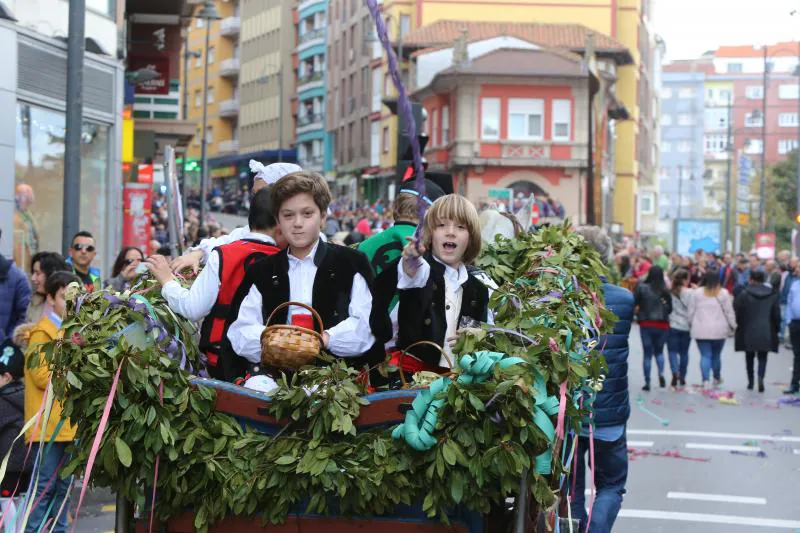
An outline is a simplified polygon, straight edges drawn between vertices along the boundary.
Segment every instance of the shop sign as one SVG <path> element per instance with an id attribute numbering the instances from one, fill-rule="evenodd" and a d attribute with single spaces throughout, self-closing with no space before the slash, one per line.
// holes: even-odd
<path id="1" fill-rule="evenodd" d="M 155 78 L 136 85 L 136 94 L 168 95 L 170 90 L 170 62 L 169 57 L 161 56 L 142 56 L 130 55 L 128 59 L 128 71 L 132 72 L 140 70 L 148 70 L 154 72 Z"/>
<path id="2" fill-rule="evenodd" d="M 149 249 L 149 244 L 152 237 L 152 224 L 151 220 L 152 204 L 152 186 L 145 183 L 126 183 L 123 192 L 123 246 L 135 246 L 144 250 Z"/>
<path id="3" fill-rule="evenodd" d="M 152 164 L 147 164 L 143 165 L 138 165 L 137 182 L 141 183 L 153 184 L 154 168 Z"/>
<path id="4" fill-rule="evenodd" d="M 774 259 L 775 255 L 776 241 L 776 233 L 756 233 L 755 238 L 755 251 L 758 257 L 765 260 Z"/>
<path id="5" fill-rule="evenodd" d="M 237 176 L 237 171 L 236 166 L 227 166 L 223 167 L 214 168 L 210 169 L 210 176 L 212 179 L 217 178 L 223 178 Z"/>

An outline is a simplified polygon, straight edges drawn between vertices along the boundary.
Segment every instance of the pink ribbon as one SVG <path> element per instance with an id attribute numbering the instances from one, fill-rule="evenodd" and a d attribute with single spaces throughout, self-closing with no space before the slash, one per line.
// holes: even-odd
<path id="1" fill-rule="evenodd" d="M 567 379 L 560 385 L 560 401 L 556 429 L 556 437 L 562 441 L 564 440 L 565 424 L 566 399 L 567 393 Z"/>
<path id="2" fill-rule="evenodd" d="M 586 533 L 589 533 L 589 529 L 591 522 L 592 514 L 596 496 L 595 479 L 595 459 L 594 442 L 593 423 L 590 423 L 589 430 L 589 450 L 590 468 L 592 488 L 591 487 L 590 500 L 586 528 Z"/>
<path id="3" fill-rule="evenodd" d="M 87 489 L 89 485 L 89 481 L 93 467 L 108 421 L 120 376 L 120 374 L 124 361 L 123 359 L 118 367 L 113 380 L 109 394 L 106 401 L 102 417 L 91 449 L 89 455 L 78 502 L 76 509 L 71 531 L 73 533 L 78 522 L 79 513 Z"/>
<path id="4" fill-rule="evenodd" d="M 154 515 L 156 496 L 156 489 L 158 480 L 160 460 L 160 454 L 156 456 L 154 471 L 153 489 L 152 494 L 150 515 L 149 528 L 149 533 L 152 533 L 152 528 L 154 519 Z M 164 383 L 162 378 L 159 387 L 159 400 L 161 405 L 163 405 L 163 397 Z"/>

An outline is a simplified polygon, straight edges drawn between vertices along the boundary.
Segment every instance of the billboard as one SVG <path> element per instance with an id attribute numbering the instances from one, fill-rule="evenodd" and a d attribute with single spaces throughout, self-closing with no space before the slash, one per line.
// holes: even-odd
<path id="1" fill-rule="evenodd" d="M 722 248 L 722 221 L 714 219 L 676 219 L 675 222 L 674 234 L 675 238 L 674 251 L 681 255 L 690 255 L 701 249 L 706 252 L 719 253 Z"/>

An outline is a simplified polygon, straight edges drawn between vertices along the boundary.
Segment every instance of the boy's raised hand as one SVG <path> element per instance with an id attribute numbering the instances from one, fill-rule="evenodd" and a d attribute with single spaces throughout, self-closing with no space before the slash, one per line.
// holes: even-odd
<path id="1" fill-rule="evenodd" d="M 418 240 L 414 237 L 407 237 L 408 243 L 403 250 L 402 257 L 402 261 L 404 272 L 410 277 L 414 277 L 422 264 L 421 255 L 425 253 L 425 247 L 422 245 L 417 246 Z"/>

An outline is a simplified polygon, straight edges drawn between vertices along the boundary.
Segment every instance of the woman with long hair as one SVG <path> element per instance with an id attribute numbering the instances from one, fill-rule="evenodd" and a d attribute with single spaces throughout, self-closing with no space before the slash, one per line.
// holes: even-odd
<path id="1" fill-rule="evenodd" d="M 726 338 L 734 332 L 737 326 L 736 319 L 730 295 L 721 285 L 719 273 L 717 270 L 707 270 L 703 275 L 700 288 L 696 289 L 692 297 L 689 301 L 689 318 L 691 337 L 695 339 L 701 355 L 701 369 L 703 389 L 709 388 L 709 381 L 713 371 L 713 384 L 715 388 L 722 384 L 721 371 L 721 354 L 724 347 Z"/>
<path id="2" fill-rule="evenodd" d="M 659 386 L 663 388 L 667 385 L 664 376 L 664 346 L 668 337 L 670 325 L 669 319 L 672 308 L 671 296 L 666 284 L 663 270 L 658 266 L 651 266 L 644 281 L 637 285 L 634 294 L 635 303 L 638 309 L 637 313 L 643 349 L 643 367 L 645 380 L 644 391 L 650 391 L 650 376 L 652 364 L 651 358 L 655 357 L 658 369 Z"/>
<path id="3" fill-rule="evenodd" d="M 667 342 L 668 347 L 670 367 L 673 375 L 671 384 L 672 388 L 682 387 L 686 385 L 686 375 L 688 367 L 689 351 L 691 340 L 690 327 L 688 313 L 688 305 L 693 293 L 689 290 L 690 274 L 685 268 L 677 268 L 672 275 L 671 297 L 672 309 L 669 318 L 670 329 Z"/>
<path id="4" fill-rule="evenodd" d="M 127 246 L 122 248 L 113 265 L 111 278 L 106 282 L 106 286 L 109 286 L 119 292 L 123 291 L 129 287 L 130 281 L 136 277 L 136 269 L 145 258 L 144 253 L 137 247 L 131 246 Z"/>

